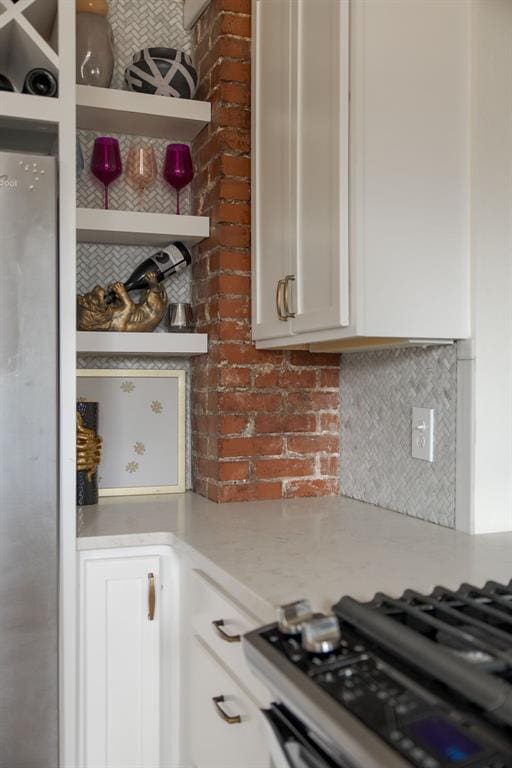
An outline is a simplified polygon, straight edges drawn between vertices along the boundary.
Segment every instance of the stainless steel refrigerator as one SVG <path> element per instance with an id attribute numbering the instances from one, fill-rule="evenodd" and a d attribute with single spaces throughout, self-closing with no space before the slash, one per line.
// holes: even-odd
<path id="1" fill-rule="evenodd" d="M 0 768 L 58 768 L 58 455 L 57 432 L 58 361 L 57 292 L 57 228 L 56 171 L 54 158 L 30 154 L 0 153 Z"/>

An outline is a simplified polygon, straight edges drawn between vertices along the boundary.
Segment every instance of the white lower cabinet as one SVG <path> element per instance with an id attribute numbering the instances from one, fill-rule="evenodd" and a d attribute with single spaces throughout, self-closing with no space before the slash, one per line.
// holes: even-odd
<path id="1" fill-rule="evenodd" d="M 244 658 L 242 636 L 263 622 L 252 614 L 209 573 L 197 569 L 184 555 L 179 559 L 173 547 L 153 546 L 83 551 L 80 556 L 79 601 L 79 768 L 271 768 L 260 709 L 271 702 L 267 690 L 253 675 Z"/>
<path id="2" fill-rule="evenodd" d="M 263 718 L 259 710 L 270 704 L 270 694 L 250 670 L 243 652 L 243 635 L 265 622 L 250 613 L 240 599 L 227 590 L 223 581 L 183 560 L 181 565 L 182 623 L 183 650 L 182 657 L 182 700 L 185 714 L 183 736 L 187 768 L 270 768 L 269 748 L 265 738 Z"/>
<path id="3" fill-rule="evenodd" d="M 190 694 L 189 733 L 192 761 L 195 768 L 269 768 L 270 758 L 262 733 L 259 709 L 246 692 L 241 689 L 236 681 L 214 656 L 207 646 L 197 635 L 192 638 L 190 657 Z"/>
<path id="4" fill-rule="evenodd" d="M 168 593 L 172 587 L 168 582 L 171 571 L 171 551 L 167 547 L 94 551 L 82 553 L 80 563 L 80 689 L 79 764 L 81 768 L 163 768 L 171 765 L 172 746 L 167 744 L 170 727 L 164 731 L 162 725 L 164 717 L 170 717 L 171 682 L 169 673 L 172 644 L 164 646 L 165 639 L 169 636 Z"/>

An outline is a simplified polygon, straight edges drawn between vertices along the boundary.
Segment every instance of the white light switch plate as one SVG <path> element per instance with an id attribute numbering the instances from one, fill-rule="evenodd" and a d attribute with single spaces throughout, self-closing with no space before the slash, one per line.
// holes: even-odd
<path id="1" fill-rule="evenodd" d="M 434 409 L 412 407 L 411 435 L 412 457 L 430 462 L 434 462 Z"/>

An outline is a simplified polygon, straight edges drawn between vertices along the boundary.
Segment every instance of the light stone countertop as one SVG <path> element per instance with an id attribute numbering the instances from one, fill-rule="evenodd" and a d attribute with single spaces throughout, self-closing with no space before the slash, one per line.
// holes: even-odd
<path id="1" fill-rule="evenodd" d="M 379 590 L 398 597 L 407 587 L 430 592 L 438 583 L 453 589 L 466 580 L 480 586 L 490 579 L 507 583 L 512 577 L 512 533 L 471 536 L 346 498 L 301 499 L 270 502 L 216 504 L 192 493 L 176 495 L 104 498 L 100 505 L 81 508 L 78 513 L 78 550 L 169 544 L 188 556 L 196 566 L 206 571 L 261 621 L 272 620 L 275 606 L 302 597 L 309 597 L 316 609 L 325 611 L 344 594 L 367 601 Z"/>

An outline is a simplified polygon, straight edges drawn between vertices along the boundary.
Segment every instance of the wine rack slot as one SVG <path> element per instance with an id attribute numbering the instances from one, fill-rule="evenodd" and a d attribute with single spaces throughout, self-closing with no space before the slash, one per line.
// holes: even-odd
<path id="1" fill-rule="evenodd" d="M 58 41 L 57 4 L 57 0 L 39 0 L 36 2 L 32 2 L 23 10 L 23 15 L 30 25 L 51 48 L 56 54 L 58 51 Z"/>
<path id="2" fill-rule="evenodd" d="M 10 80 L 16 91 L 21 92 L 26 75 L 32 69 L 40 67 L 48 70 L 58 76 L 58 70 L 55 60 L 46 55 L 34 40 L 19 23 L 13 20 L 0 29 L 0 72 Z M 52 50 L 47 46 L 49 51 Z"/>
<path id="3" fill-rule="evenodd" d="M 9 0 L 0 0 L 0 73 L 8 78 L 17 93 L 21 93 L 27 72 L 35 68 L 44 68 L 57 77 L 59 61 L 55 41 L 53 48 L 50 41 L 56 29 L 57 11 L 57 0 L 21 0 L 15 5 Z"/>

